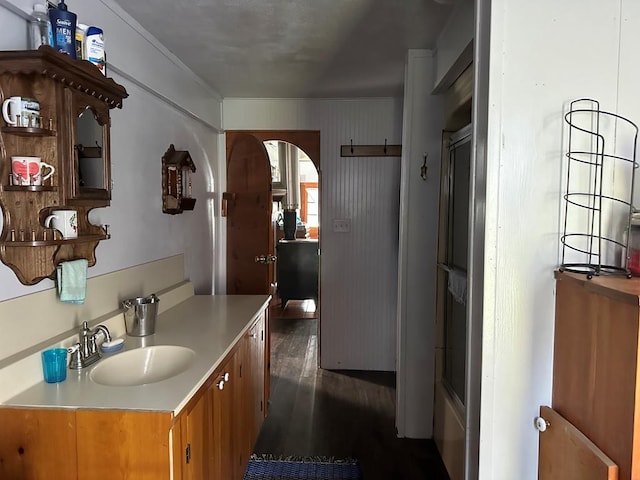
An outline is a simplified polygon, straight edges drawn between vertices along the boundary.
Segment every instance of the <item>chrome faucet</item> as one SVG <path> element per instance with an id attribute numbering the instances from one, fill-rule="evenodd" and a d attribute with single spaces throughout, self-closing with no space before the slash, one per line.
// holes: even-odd
<path id="1" fill-rule="evenodd" d="M 97 344 L 97 337 L 101 332 L 105 338 L 104 341 L 111 341 L 111 337 L 108 328 L 103 325 L 98 325 L 92 332 L 88 327 L 86 320 L 82 325 L 79 332 L 79 342 L 68 348 L 68 353 L 70 354 L 69 369 L 80 369 L 88 366 L 98 361 L 101 357 Z"/>

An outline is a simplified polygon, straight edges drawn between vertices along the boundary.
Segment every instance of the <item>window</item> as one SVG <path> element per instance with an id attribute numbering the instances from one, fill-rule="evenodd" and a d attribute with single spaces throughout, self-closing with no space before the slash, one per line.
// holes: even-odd
<path id="1" fill-rule="evenodd" d="M 301 221 L 306 224 L 309 234 L 309 238 L 318 239 L 319 218 L 318 187 L 318 182 L 300 182 L 301 204 Z"/>

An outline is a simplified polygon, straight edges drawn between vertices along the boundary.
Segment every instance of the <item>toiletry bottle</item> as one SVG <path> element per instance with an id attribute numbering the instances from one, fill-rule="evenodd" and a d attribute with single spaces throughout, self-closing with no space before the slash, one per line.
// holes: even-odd
<path id="1" fill-rule="evenodd" d="M 75 36 L 76 59 L 80 60 L 82 59 L 86 59 L 85 55 L 85 51 L 86 33 L 89 26 L 81 23 L 77 23 L 76 27 Z"/>
<path id="2" fill-rule="evenodd" d="M 29 20 L 29 48 L 34 50 L 38 49 L 41 45 L 52 45 L 53 41 L 52 30 L 46 5 L 42 4 L 34 4 L 32 16 Z"/>
<path id="3" fill-rule="evenodd" d="M 106 75 L 106 68 L 103 32 L 101 28 L 95 26 L 91 26 L 87 28 L 85 44 L 85 59 L 96 65 L 103 75 Z"/>
<path id="4" fill-rule="evenodd" d="M 50 9 L 49 13 L 53 31 L 54 47 L 57 51 L 67 54 L 76 59 L 75 40 L 75 33 L 77 17 L 75 13 L 69 12 L 64 0 L 60 0 L 57 8 Z"/>

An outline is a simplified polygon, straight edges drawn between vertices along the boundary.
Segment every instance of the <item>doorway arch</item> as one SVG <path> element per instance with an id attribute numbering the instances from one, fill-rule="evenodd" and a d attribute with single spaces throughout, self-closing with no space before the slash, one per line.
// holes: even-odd
<path id="1" fill-rule="evenodd" d="M 226 158 L 229 159 L 230 148 L 233 144 L 236 137 L 242 134 L 249 134 L 254 136 L 261 141 L 277 140 L 289 143 L 295 145 L 306 153 L 314 164 L 320 176 L 320 130 L 229 130 L 225 132 L 226 134 Z"/>
<path id="2" fill-rule="evenodd" d="M 321 211 L 322 201 L 322 182 L 320 148 L 320 130 L 227 130 L 225 133 L 225 143 L 227 172 L 229 172 L 229 162 L 232 149 L 236 139 L 243 135 L 251 135 L 261 142 L 270 141 L 281 141 L 294 145 L 303 151 L 313 163 L 318 173 L 318 201 L 319 211 Z M 321 293 L 320 282 L 322 269 L 320 268 L 318 283 L 318 300 L 316 306 L 316 310 L 318 318 L 318 344 L 317 361 L 320 362 L 321 354 L 320 336 L 321 322 Z M 318 234 L 318 247 L 321 251 L 322 235 L 322 229 L 320 228 Z M 230 182 L 227 176 L 227 184 Z"/>

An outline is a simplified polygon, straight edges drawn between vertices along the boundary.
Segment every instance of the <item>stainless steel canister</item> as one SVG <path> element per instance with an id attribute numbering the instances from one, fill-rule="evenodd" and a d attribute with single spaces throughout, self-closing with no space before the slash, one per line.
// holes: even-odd
<path id="1" fill-rule="evenodd" d="M 150 335 L 155 333 L 155 324 L 159 299 L 155 294 L 145 297 L 138 297 L 126 300 L 122 302 L 124 310 L 125 324 L 127 334 L 131 336 L 138 336 L 140 337 Z"/>

